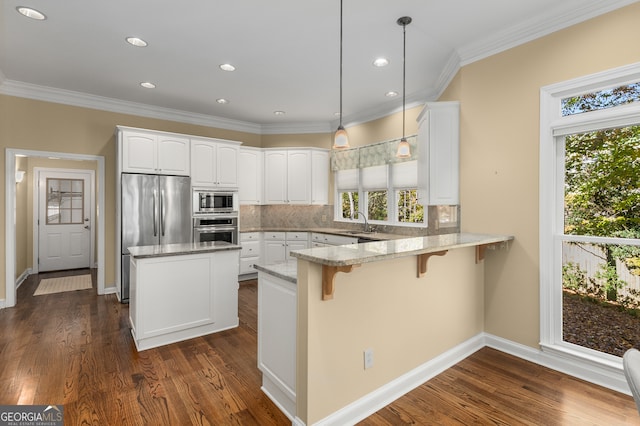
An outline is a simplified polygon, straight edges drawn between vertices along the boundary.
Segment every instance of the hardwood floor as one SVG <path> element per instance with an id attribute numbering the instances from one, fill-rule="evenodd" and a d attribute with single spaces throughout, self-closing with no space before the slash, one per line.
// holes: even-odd
<path id="1" fill-rule="evenodd" d="M 256 366 L 257 328 L 257 288 L 255 280 L 240 286 L 240 326 L 236 329 L 137 353 L 128 329 L 128 305 L 120 304 L 114 295 L 97 297 L 95 289 L 32 297 L 39 280 L 56 274 L 32 275 L 18 290 L 18 306 L 0 310 L 0 404 L 64 404 L 65 425 L 95 424 L 100 425 L 289 425 L 289 421 L 260 390 L 261 376 Z M 631 397 L 604 389 L 490 349 L 485 348 L 363 421 L 361 425 L 535 424 L 556 425 L 591 424 L 607 425 L 640 424 L 640 420 Z"/>

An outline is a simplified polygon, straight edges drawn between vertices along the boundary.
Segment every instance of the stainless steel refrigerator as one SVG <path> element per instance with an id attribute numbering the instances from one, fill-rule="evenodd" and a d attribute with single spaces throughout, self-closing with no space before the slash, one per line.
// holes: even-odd
<path id="1" fill-rule="evenodd" d="M 191 242 L 192 237 L 190 177 L 134 174 L 125 174 L 121 175 L 121 211 L 122 225 L 121 248 L 121 301 L 126 303 L 129 299 L 129 281 L 130 259 L 128 247 Z"/>

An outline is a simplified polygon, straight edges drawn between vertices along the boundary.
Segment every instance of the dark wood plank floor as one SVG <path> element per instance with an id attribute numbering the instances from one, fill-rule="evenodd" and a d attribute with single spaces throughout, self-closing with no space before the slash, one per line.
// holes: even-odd
<path id="1" fill-rule="evenodd" d="M 40 279 L 61 274 L 32 275 L 18 290 L 18 306 L 0 310 L 0 404 L 64 404 L 66 425 L 94 424 L 105 425 L 286 425 L 291 423 L 260 390 L 260 373 L 256 366 L 257 290 L 255 280 L 242 284 L 240 290 L 240 328 L 137 353 L 128 329 L 128 306 L 118 303 L 114 295 L 97 297 L 95 289 L 32 297 Z M 605 425 L 640 424 L 632 398 L 598 387 L 490 349 L 485 348 L 360 423 L 364 425 L 533 424 L 557 425 L 592 424 Z"/>

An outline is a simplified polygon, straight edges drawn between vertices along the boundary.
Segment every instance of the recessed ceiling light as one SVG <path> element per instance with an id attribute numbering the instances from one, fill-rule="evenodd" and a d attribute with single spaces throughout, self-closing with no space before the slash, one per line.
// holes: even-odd
<path id="1" fill-rule="evenodd" d="M 383 67 L 389 64 L 389 60 L 385 58 L 379 57 L 381 58 L 377 58 L 373 61 L 373 65 L 376 67 Z"/>
<path id="2" fill-rule="evenodd" d="M 385 93 L 385 96 L 388 97 L 394 97 L 398 96 L 398 92 L 393 91 L 389 91 Z"/>
<path id="3" fill-rule="evenodd" d="M 223 98 L 220 98 L 215 101 L 219 104 L 228 104 L 229 102 L 228 100 Z"/>
<path id="4" fill-rule="evenodd" d="M 27 7 L 21 6 L 16 7 L 16 9 L 19 13 L 29 18 L 36 20 L 45 20 L 46 16 L 42 13 L 34 9 Z"/>
<path id="5" fill-rule="evenodd" d="M 156 85 L 150 82 L 141 82 L 140 85 L 145 88 L 152 89 L 156 87 Z"/>
<path id="6" fill-rule="evenodd" d="M 233 65 L 226 63 L 224 64 L 222 64 L 219 66 L 222 70 L 227 71 L 233 71 L 236 69 Z"/>
<path id="7" fill-rule="evenodd" d="M 145 47 L 149 44 L 147 42 L 137 37 L 127 37 L 126 40 L 128 43 L 134 46 L 139 47 Z"/>
<path id="8" fill-rule="evenodd" d="M 341 113 L 339 112 L 334 112 L 334 116 L 339 117 L 341 116 Z"/>
<path id="9" fill-rule="evenodd" d="M 284 111 L 277 110 L 279 111 L 274 111 L 274 115 L 278 116 L 282 116 L 286 114 L 285 113 Z"/>

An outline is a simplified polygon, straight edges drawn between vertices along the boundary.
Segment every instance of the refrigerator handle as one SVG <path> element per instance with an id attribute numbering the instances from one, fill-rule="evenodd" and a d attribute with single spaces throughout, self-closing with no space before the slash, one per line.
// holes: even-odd
<path id="1" fill-rule="evenodd" d="M 153 191 L 153 219 L 154 233 L 154 237 L 158 235 L 158 231 L 157 227 L 158 223 L 157 212 L 158 212 L 157 207 L 157 191 L 155 188 Z"/>
<path id="2" fill-rule="evenodd" d="M 165 193 L 163 188 L 161 191 L 160 202 L 160 220 L 161 234 L 164 238 L 165 232 L 165 214 L 164 197 Z"/>

